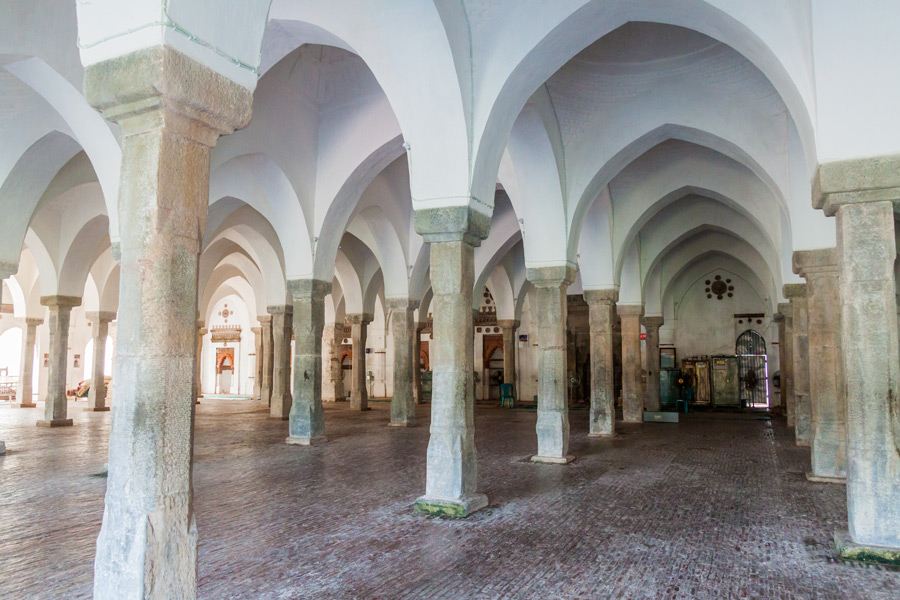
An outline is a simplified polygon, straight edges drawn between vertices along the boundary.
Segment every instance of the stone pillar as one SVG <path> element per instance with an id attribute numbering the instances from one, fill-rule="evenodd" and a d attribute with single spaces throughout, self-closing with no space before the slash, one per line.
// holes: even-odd
<path id="1" fill-rule="evenodd" d="M 427 324 L 418 322 L 415 325 L 415 329 L 413 349 L 413 391 L 415 404 L 424 404 L 421 380 L 421 339 L 422 331 Z"/>
<path id="2" fill-rule="evenodd" d="M 36 327 L 43 323 L 43 319 L 33 318 L 26 318 L 26 327 L 23 342 L 20 376 L 17 391 L 17 398 L 19 401 L 19 406 L 23 408 L 31 408 L 36 407 L 33 397 L 33 385 L 34 353 L 36 338 Z"/>
<path id="3" fill-rule="evenodd" d="M 273 323 L 271 315 L 262 315 L 257 317 L 261 325 L 262 335 L 262 374 L 260 386 L 260 399 L 268 405 L 271 405 L 274 371 L 274 365 L 273 360 L 274 356 Z"/>
<path id="4" fill-rule="evenodd" d="M 351 326 L 352 359 L 351 396 L 351 410 L 369 411 L 366 383 L 366 350 L 367 326 L 373 319 L 372 315 L 364 314 L 351 314 L 346 316 L 346 320 Z"/>
<path id="5" fill-rule="evenodd" d="M 652 412 L 658 412 L 661 406 L 660 385 L 659 329 L 664 322 L 664 318 L 660 316 L 646 316 L 641 320 L 646 332 L 645 345 L 647 356 L 646 410 Z"/>
<path id="6" fill-rule="evenodd" d="M 130 598 L 195 598 L 197 590 L 197 528 L 193 509 L 192 464 L 196 350 L 198 258 L 209 204 L 209 154 L 218 137 L 248 123 L 252 104 L 252 92 L 168 47 L 156 45 L 85 68 L 84 95 L 108 119 L 118 122 L 122 143 L 121 181 L 118 202 L 121 240 L 119 312 L 114 381 L 116 392 L 110 436 L 107 488 L 104 515 L 95 558 L 94 597 L 98 600 Z"/>
<path id="7" fill-rule="evenodd" d="M 260 398 L 261 394 L 261 388 L 263 368 L 262 353 L 263 342 L 262 335 L 262 327 L 252 327 L 251 330 L 254 334 L 255 346 L 254 377 L 253 398 Z"/>
<path id="8" fill-rule="evenodd" d="M 840 293 L 837 248 L 793 252 L 794 271 L 807 279 L 809 383 L 811 418 L 811 480 L 844 483 L 846 476 L 846 403 L 840 331 Z"/>
<path id="9" fill-rule="evenodd" d="M 270 417 L 285 420 L 289 418 L 292 403 L 291 386 L 291 356 L 292 320 L 293 306 L 270 306 L 266 309 L 272 316 L 273 360 L 272 358 L 273 369 L 272 390 L 270 408 Z"/>
<path id="10" fill-rule="evenodd" d="M 591 383 L 591 400 L 589 426 L 589 436 L 594 437 L 611 436 L 615 434 L 615 412 L 614 349 L 613 332 L 616 320 L 616 303 L 618 299 L 618 291 L 614 289 L 584 291 L 584 298 L 589 306 L 590 335 Z"/>
<path id="11" fill-rule="evenodd" d="M 201 377 L 202 371 L 202 356 L 203 338 L 208 333 L 208 329 L 204 327 L 204 323 L 199 320 L 197 331 L 197 349 L 195 365 L 195 405 L 200 403 L 199 399 L 202 395 L 202 381 Z"/>
<path id="12" fill-rule="evenodd" d="M 849 538 L 844 534 L 836 534 L 840 553 L 846 558 L 877 557 L 897 563 L 900 544 L 900 383 L 900 361 L 894 264 L 897 258 L 895 231 L 895 209 L 900 200 L 900 170 L 897 157 L 879 157 L 820 165 L 814 184 L 814 204 L 829 216 L 836 215 L 841 309 L 841 337 L 846 397 L 847 455 L 847 483 Z"/>
<path id="13" fill-rule="evenodd" d="M 37 421 L 38 426 L 47 427 L 72 426 L 73 420 L 67 418 L 67 400 L 66 389 L 69 323 L 72 308 L 81 304 L 81 298 L 66 296 L 49 296 L 40 298 L 41 304 L 49 307 L 49 319 L 48 323 L 50 327 L 48 389 L 45 404 L 44 419 Z"/>
<path id="14" fill-rule="evenodd" d="M 333 323 L 324 327 L 323 340 L 323 352 L 324 372 L 322 398 L 322 402 L 344 401 L 343 375 L 341 360 L 341 346 L 344 334 L 344 328 L 343 323 Z"/>
<path id="15" fill-rule="evenodd" d="M 795 412 L 795 437 L 797 446 L 810 446 L 812 437 L 812 424 L 809 391 L 808 318 L 807 290 L 805 284 L 784 284 L 783 289 L 783 295 L 790 300 L 792 315 L 792 347 L 794 402 Z"/>
<path id="16" fill-rule="evenodd" d="M 640 323 L 643 312 L 643 306 L 637 305 L 619 305 L 616 310 L 621 320 L 622 350 L 622 398 L 623 418 L 624 422 L 641 422 L 643 417 L 643 392 L 640 337 L 641 329 Z"/>
<path id="17" fill-rule="evenodd" d="M 514 387 L 514 394 L 518 397 L 518 388 L 516 378 L 516 332 L 520 324 L 519 320 L 499 320 L 498 323 L 502 331 L 503 341 L 503 367 L 504 383 L 512 384 Z"/>
<path id="18" fill-rule="evenodd" d="M 86 411 L 94 411 L 98 412 L 109 411 L 106 401 L 107 394 L 104 369 L 105 365 L 105 349 L 108 332 L 108 324 L 116 318 L 116 312 L 89 312 L 85 315 L 92 323 L 93 342 L 92 373 Z"/>
<path id="19" fill-rule="evenodd" d="M 322 405 L 322 338 L 325 316 L 324 299 L 331 291 L 331 282 L 316 280 L 294 280 L 287 283 L 293 298 L 293 324 L 295 335 L 293 394 L 293 403 L 290 409 L 288 444 L 309 445 L 325 442 L 324 412 Z"/>
<path id="20" fill-rule="evenodd" d="M 438 342 L 431 344 L 432 382 L 431 423 L 426 465 L 426 493 L 415 502 L 419 512 L 464 517 L 486 506 L 488 502 L 487 495 L 477 492 L 477 460 L 474 436 L 474 395 L 473 391 L 474 331 L 471 309 L 473 303 L 474 269 L 474 246 L 487 236 L 491 217 L 465 207 L 419 210 L 415 214 L 416 229 L 430 245 L 431 278 L 433 289 L 433 339 Z"/>
<path id="21" fill-rule="evenodd" d="M 538 453 L 531 457 L 531 461 L 561 464 L 571 462 L 575 458 L 568 453 L 569 433 L 567 386 L 568 377 L 567 364 L 567 304 L 566 289 L 574 277 L 574 268 L 569 266 L 532 268 L 527 269 L 527 278 L 535 287 L 537 321 L 536 325 L 539 350 L 537 427 Z"/>
<path id="22" fill-rule="evenodd" d="M 394 346 L 393 389 L 393 394 L 391 402 L 391 426 L 404 427 L 415 425 L 416 420 L 412 372 L 418 361 L 418 354 L 415 355 L 415 364 L 413 349 L 415 335 L 414 318 L 414 311 L 418 306 L 418 302 L 403 298 L 386 300 L 387 307 L 391 312 L 391 328 Z"/>
<path id="23" fill-rule="evenodd" d="M 795 404 L 793 380 L 793 346 L 792 311 L 789 303 L 780 303 L 775 319 L 779 326 L 779 354 L 781 384 L 780 391 L 786 414 L 787 426 L 795 427 Z"/>

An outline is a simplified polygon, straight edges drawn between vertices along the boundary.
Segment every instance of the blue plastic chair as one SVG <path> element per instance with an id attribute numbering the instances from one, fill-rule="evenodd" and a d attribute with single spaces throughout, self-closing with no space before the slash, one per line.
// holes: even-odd
<path id="1" fill-rule="evenodd" d="M 501 403 L 501 407 L 506 407 L 508 402 L 510 408 L 515 408 L 516 405 L 515 400 L 513 393 L 513 384 L 504 383 L 500 385 Z"/>

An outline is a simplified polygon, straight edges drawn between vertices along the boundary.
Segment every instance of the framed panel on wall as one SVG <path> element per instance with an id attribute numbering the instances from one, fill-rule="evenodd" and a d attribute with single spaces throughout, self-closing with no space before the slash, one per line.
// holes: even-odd
<path id="1" fill-rule="evenodd" d="M 660 357 L 660 368 L 663 369 L 676 367 L 676 349 L 673 347 L 659 347 Z"/>

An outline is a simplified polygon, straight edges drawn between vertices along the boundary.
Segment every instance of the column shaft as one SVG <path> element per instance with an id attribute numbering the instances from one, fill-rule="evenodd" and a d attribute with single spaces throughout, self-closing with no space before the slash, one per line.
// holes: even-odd
<path id="1" fill-rule="evenodd" d="M 795 435 L 797 446 L 810 446 L 812 437 L 812 423 L 809 390 L 809 356 L 808 333 L 808 307 L 806 295 L 806 284 L 785 284 L 784 289 L 784 296 L 790 300 L 792 311 L 792 334 L 793 342 L 792 346 L 794 401 L 795 413 Z"/>
<path id="2" fill-rule="evenodd" d="M 518 397 L 518 388 L 516 378 L 516 332 L 520 323 L 515 320 L 499 320 L 498 323 L 501 329 L 503 338 L 503 369 L 504 383 L 510 384 L 514 386 L 514 394 Z"/>
<path id="3" fill-rule="evenodd" d="M 86 67 L 84 89 L 89 102 L 119 124 L 123 149 L 118 207 L 121 238 L 121 267 L 115 374 L 116 395 L 109 441 L 109 464 L 104 515 L 95 558 L 94 598 L 98 600 L 132 598 L 195 598 L 197 589 L 197 529 L 193 508 L 192 465 L 197 319 L 198 260 L 209 200 L 209 152 L 219 136 L 247 123 L 252 105 L 251 92 L 166 46 L 157 46 Z"/>
<path id="4" fill-rule="evenodd" d="M 289 436 L 286 441 L 288 444 L 309 445 L 326 441 L 325 432 L 324 413 L 322 405 L 322 337 L 325 317 L 324 300 L 331 290 L 330 282 L 315 280 L 297 280 L 289 282 L 289 288 L 294 300 L 293 311 L 293 325 L 295 333 L 293 400 L 289 416 Z"/>
<path id="5" fill-rule="evenodd" d="M 787 423 L 788 427 L 794 427 L 796 412 L 793 379 L 793 343 L 792 310 L 789 303 L 778 304 L 780 320 L 779 325 L 779 352 L 781 385 L 780 390 L 783 404 L 785 408 Z"/>
<path id="6" fill-rule="evenodd" d="M 414 367 L 413 354 L 413 344 L 415 335 L 414 318 L 414 312 L 418 303 L 404 299 L 387 299 L 387 306 L 391 312 L 391 328 L 394 347 L 393 384 L 393 393 L 391 403 L 391 418 L 390 425 L 403 427 L 415 425 L 416 421 L 412 371 Z"/>
<path id="7" fill-rule="evenodd" d="M 254 334 L 255 345 L 254 378 L 253 397 L 258 399 L 261 395 L 261 388 L 263 368 L 262 355 L 262 347 L 263 343 L 262 338 L 262 327 L 252 327 L 251 330 Z"/>
<path id="8" fill-rule="evenodd" d="M 894 234 L 894 215 L 892 202 L 859 203 L 839 206 L 837 213 L 837 237 L 840 262 L 841 332 L 847 400 L 847 422 L 848 460 L 847 471 L 848 519 L 851 539 L 856 543 L 900 548 L 900 403 L 900 361 L 894 268 L 897 252 Z"/>
<path id="9" fill-rule="evenodd" d="M 67 418 L 67 401 L 66 388 L 68 353 L 68 337 L 71 312 L 72 307 L 80 305 L 82 299 L 63 296 L 41 297 L 41 303 L 49 307 L 49 318 L 48 323 L 50 328 L 49 353 L 48 389 L 45 401 L 44 419 L 38 421 L 36 425 L 45 427 L 72 426 L 72 420 Z"/>
<path id="10" fill-rule="evenodd" d="M 31 408 L 36 406 L 33 396 L 33 384 L 34 354 L 36 338 L 36 327 L 44 322 L 41 319 L 26 318 L 26 323 L 25 334 L 23 342 L 20 376 L 17 391 L 17 399 L 21 408 Z"/>
<path id="11" fill-rule="evenodd" d="M 811 449 L 812 477 L 830 480 L 844 480 L 846 476 L 846 403 L 840 330 L 840 293 L 837 249 L 795 251 L 793 256 L 794 270 L 807 279 L 809 376 L 811 419 Z"/>
<path id="12" fill-rule="evenodd" d="M 474 370 L 474 328 L 472 317 L 474 274 L 474 247 L 470 241 L 463 239 L 459 241 L 438 241 L 430 245 L 431 280 L 433 287 L 433 338 L 436 342 L 431 345 L 431 361 L 433 370 L 430 435 L 427 453 L 426 494 L 415 502 L 419 511 L 430 513 L 439 513 L 455 516 L 465 516 L 487 505 L 487 496 L 476 492 L 477 462 L 474 434 Z"/>
<path id="13" fill-rule="evenodd" d="M 567 463 L 575 458 L 568 453 L 569 442 L 567 348 L 567 306 L 566 289 L 574 277 L 574 270 L 570 267 L 547 267 L 538 269 L 528 269 L 528 279 L 536 286 L 537 324 L 537 337 L 539 349 L 539 377 L 537 421 L 538 452 L 531 460 L 536 462 Z"/>
<path id="14" fill-rule="evenodd" d="M 367 324 L 372 321 L 371 316 L 363 314 L 352 314 L 347 316 L 347 321 L 351 324 L 352 364 L 351 389 L 351 409 L 363 411 L 369 410 L 366 382 L 366 356 Z"/>
<path id="15" fill-rule="evenodd" d="M 95 411 L 100 412 L 109 410 L 106 401 L 107 392 L 105 381 L 105 349 L 108 332 L 108 323 L 115 318 L 114 314 L 110 315 L 98 313 L 89 313 L 85 316 L 92 321 L 93 345 L 92 372 L 87 411 Z"/>
<path id="16" fill-rule="evenodd" d="M 413 362 L 413 388 L 415 404 L 423 404 L 424 400 L 422 391 L 421 374 L 421 336 L 424 323 L 416 323 L 412 356 Z"/>
<path id="17" fill-rule="evenodd" d="M 341 345 L 344 334 L 344 328 L 343 323 L 332 323 L 324 328 L 323 339 L 323 353 L 324 372 L 322 398 L 323 402 L 344 401 L 343 374 L 341 359 Z"/>
<path id="18" fill-rule="evenodd" d="M 660 383 L 659 330 L 664 321 L 662 316 L 646 316 L 642 320 L 646 332 L 645 345 L 647 356 L 646 411 L 658 412 L 661 406 Z"/>
<path id="19" fill-rule="evenodd" d="M 270 406 L 272 397 L 274 370 L 274 351 L 273 324 L 271 315 L 266 315 L 257 317 L 261 325 L 262 335 L 262 348 L 263 352 L 262 361 L 262 377 L 260 385 L 260 400 Z"/>
<path id="20" fill-rule="evenodd" d="M 289 416 L 292 402 L 291 387 L 291 349 L 292 327 L 292 306 L 270 306 L 267 311 L 272 315 L 273 367 L 272 392 L 270 407 L 270 417 L 287 420 Z"/>
<path id="21" fill-rule="evenodd" d="M 591 385 L 591 400 L 589 424 L 589 436 L 612 436 L 615 432 L 614 344 L 613 331 L 616 319 L 615 303 L 618 297 L 618 290 L 585 290 L 584 297 L 589 306 L 590 335 Z"/>
<path id="22" fill-rule="evenodd" d="M 621 320 L 622 350 L 622 393 L 623 421 L 628 422 L 641 422 L 644 404 L 641 359 L 640 321 L 643 313 L 643 306 L 623 305 L 617 307 L 617 312 Z"/>
<path id="23" fill-rule="evenodd" d="M 208 329 L 204 328 L 202 322 L 198 324 L 197 335 L 197 346 L 195 366 L 195 403 L 200 404 L 199 399 L 202 395 L 202 356 L 203 338 L 208 333 Z"/>

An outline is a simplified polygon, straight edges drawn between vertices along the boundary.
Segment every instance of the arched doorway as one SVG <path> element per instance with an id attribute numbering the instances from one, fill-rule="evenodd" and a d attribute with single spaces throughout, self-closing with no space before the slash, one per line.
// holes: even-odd
<path id="1" fill-rule="evenodd" d="M 766 345 L 763 336 L 755 330 L 745 330 L 737 339 L 735 350 L 738 359 L 741 405 L 748 407 L 769 407 L 768 375 Z"/>

